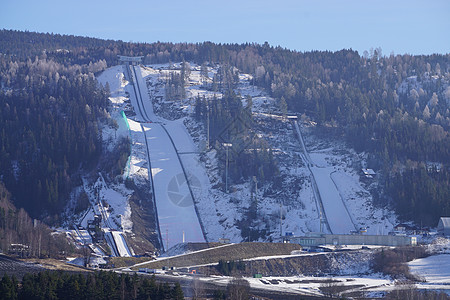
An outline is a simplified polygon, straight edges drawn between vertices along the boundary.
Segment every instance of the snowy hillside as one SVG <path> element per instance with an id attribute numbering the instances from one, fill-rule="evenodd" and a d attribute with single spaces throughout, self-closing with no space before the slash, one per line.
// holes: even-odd
<path id="1" fill-rule="evenodd" d="M 122 256 L 131 256 L 134 251 L 127 246 L 123 233 L 131 233 L 133 226 L 131 218 L 131 209 L 129 201 L 132 191 L 126 188 L 124 184 L 119 180 L 113 180 L 107 183 L 100 170 L 98 173 L 91 174 L 87 174 L 82 177 L 82 186 L 76 192 L 83 191 L 86 195 L 90 204 L 90 208 L 84 214 L 73 216 L 69 214 L 68 219 L 84 228 L 88 228 L 88 221 L 92 221 L 95 215 L 99 215 L 102 217 L 100 226 L 105 233 L 106 241 L 112 250 L 113 255 Z M 100 84 L 104 86 L 109 85 L 111 95 L 109 99 L 112 104 L 112 108 L 110 112 L 111 118 L 118 125 L 105 124 L 102 129 L 102 136 L 104 145 L 110 152 L 122 138 L 133 135 L 133 131 L 128 129 L 127 121 L 122 117 L 122 111 L 126 111 L 131 109 L 130 103 L 125 90 L 128 83 L 124 78 L 122 66 L 116 66 L 106 70 L 97 78 Z M 131 156 L 124 172 L 123 179 L 129 176 L 133 176 L 137 182 L 142 175 L 139 168 L 136 168 L 139 149 L 139 141 L 137 140 L 131 150 Z M 77 238 L 80 238 L 81 233 L 86 231 L 77 231 L 72 234 Z M 83 242 L 90 244 L 96 253 L 98 247 L 94 247 L 91 240 L 87 241 Z M 145 177 L 142 181 L 146 181 Z"/>
<path id="2" fill-rule="evenodd" d="M 168 64 L 148 66 L 141 69 L 146 80 L 148 89 L 156 114 L 166 119 L 168 130 L 174 133 L 178 130 L 188 130 L 195 144 L 193 149 L 190 141 L 175 141 L 182 160 L 187 167 L 189 175 L 198 187 L 193 189 L 195 199 L 208 241 L 215 241 L 223 237 L 236 241 L 246 240 L 240 233 L 239 222 L 250 205 L 250 182 L 233 186 L 230 194 L 226 194 L 218 187 L 222 182 L 214 149 L 205 152 L 206 138 L 206 130 L 203 125 L 195 122 L 192 116 L 197 95 L 204 95 L 207 99 L 220 98 L 220 93 L 204 89 L 204 82 L 212 79 L 212 75 L 217 72 L 217 68 L 209 68 L 209 78 L 201 78 L 200 67 L 192 64 L 185 98 L 174 101 L 166 101 L 164 88 L 169 72 L 179 72 L 179 64 L 175 64 L 170 71 Z M 316 232 L 320 230 L 320 217 L 312 186 L 310 174 L 301 159 L 302 150 L 291 122 L 284 120 L 277 115 L 278 107 L 277 101 L 269 97 L 260 89 L 250 85 L 251 76 L 247 74 L 240 74 L 240 80 L 236 92 L 240 93 L 244 106 L 246 95 L 252 96 L 252 113 L 257 123 L 256 134 L 266 139 L 275 152 L 283 180 L 284 192 L 275 194 L 271 193 L 270 186 L 260 186 L 258 193 L 258 218 L 260 222 L 256 225 L 257 229 L 265 229 L 268 233 L 266 238 L 277 238 L 280 233 L 280 204 L 282 211 L 282 224 L 283 232 L 292 232 L 297 235 L 309 232 Z M 306 145 L 314 162 L 320 183 L 321 192 L 330 203 L 329 215 L 334 212 L 333 201 L 339 200 L 347 213 L 351 226 L 336 231 L 344 234 L 356 228 L 367 227 L 368 232 L 374 234 L 386 234 L 391 231 L 396 218 L 372 206 L 371 196 L 361 181 L 356 166 L 365 165 L 364 154 L 358 155 L 339 142 L 331 143 L 320 140 L 310 134 L 311 123 L 304 123 Z M 337 225 L 340 221 L 340 216 L 336 216 Z M 181 126 L 174 130 L 172 126 Z M 330 198 L 330 190 L 334 198 Z M 175 123 L 167 120 L 177 120 Z"/>
<path id="3" fill-rule="evenodd" d="M 250 84 L 253 76 L 240 73 L 236 93 L 241 96 L 243 105 L 247 105 L 247 96 L 251 97 L 252 105 L 251 110 L 255 124 L 254 133 L 260 138 L 266 140 L 272 149 L 280 171 L 281 189 L 273 189 L 271 184 L 259 184 L 257 192 L 257 213 L 249 228 L 245 220 L 251 204 L 252 182 L 231 185 L 229 193 L 225 193 L 222 173 L 215 148 L 207 149 L 206 129 L 203 123 L 196 122 L 193 116 L 197 95 L 212 100 L 221 98 L 221 94 L 208 88 L 219 67 L 208 67 L 208 78 L 201 74 L 199 65 L 190 64 L 191 71 L 185 89 L 185 98 L 168 101 L 166 97 L 165 85 L 170 74 L 180 72 L 180 64 L 135 67 L 136 73 L 121 66 L 110 67 L 97 78 L 102 85 L 109 85 L 114 108 L 111 114 L 119 126 L 115 129 L 105 126 L 103 137 L 107 146 L 112 147 L 119 136 L 129 136 L 132 142 L 131 155 L 124 174 L 124 179 L 129 177 L 139 186 L 147 188 L 154 183 L 159 198 L 175 199 L 183 186 L 183 180 L 173 183 L 169 177 L 162 183 L 157 178 L 167 166 L 157 165 L 166 161 L 163 156 L 168 154 L 168 148 L 158 150 L 154 147 L 157 136 L 151 136 L 159 126 L 166 131 L 174 147 L 173 160 L 178 156 L 186 173 L 204 235 L 208 241 L 216 241 L 220 238 L 226 238 L 235 243 L 249 239 L 243 232 L 253 231 L 260 232 L 259 240 L 277 240 L 280 235 L 280 230 L 298 235 L 321 231 L 321 215 L 327 218 L 333 233 L 346 233 L 366 226 L 369 234 L 387 234 L 396 222 L 395 216 L 372 205 L 372 198 L 367 188 L 376 184 L 376 180 L 361 182 L 359 172 L 361 166 L 365 166 L 365 153 L 358 154 L 347 148 L 342 142 L 318 138 L 311 133 L 316 124 L 303 117 L 298 120 L 304 141 L 303 147 L 293 122 L 280 116 L 278 101 L 268 96 L 265 92 Z M 84 185 L 84 189 L 89 196 L 91 203 L 96 203 L 99 197 L 106 206 L 97 206 L 83 218 L 82 225 L 96 213 L 104 215 L 104 226 L 126 232 L 132 231 L 131 212 L 128 200 L 131 193 L 121 184 L 108 184 L 100 177 L 92 183 Z M 168 217 L 160 218 L 160 236 L 164 245 L 171 246 L 186 239 L 201 240 L 189 234 L 185 226 L 169 221 L 171 215 L 160 206 L 156 212 Z M 136 77 L 142 98 L 142 112 L 136 98 L 137 91 L 126 76 Z M 178 234 L 173 228 L 169 230 L 170 224 L 181 230 Z M 142 122 L 148 118 L 159 124 Z M 152 165 L 152 172 L 149 167 L 148 157 Z M 174 184 L 178 192 L 169 187 Z M 123 119 L 122 110 L 128 117 Z M 314 191 L 317 183 L 318 191 Z M 348 222 L 341 222 L 346 218 Z"/>

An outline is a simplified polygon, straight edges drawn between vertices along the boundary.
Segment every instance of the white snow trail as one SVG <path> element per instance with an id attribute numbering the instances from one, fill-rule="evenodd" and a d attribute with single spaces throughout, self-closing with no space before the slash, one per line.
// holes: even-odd
<path id="1" fill-rule="evenodd" d="M 331 173 L 335 170 L 331 167 L 318 167 L 318 163 L 313 160 L 309 154 L 304 143 L 298 123 L 295 120 L 294 125 L 300 141 L 303 152 L 303 156 L 302 157 L 311 173 L 313 182 L 316 185 L 319 195 L 316 195 L 319 205 L 323 211 L 330 230 L 335 234 L 348 234 L 353 230 L 357 229 L 354 224 L 339 192 L 331 177 Z"/>
<path id="2" fill-rule="evenodd" d="M 161 124 L 149 123 L 142 126 L 147 142 L 151 168 L 151 175 L 153 180 L 156 204 L 159 224 L 163 245 L 166 250 L 175 245 L 184 241 L 195 242 L 206 242 L 195 210 L 193 198 L 189 189 L 188 182 L 175 149 L 167 133 L 164 129 Z"/>

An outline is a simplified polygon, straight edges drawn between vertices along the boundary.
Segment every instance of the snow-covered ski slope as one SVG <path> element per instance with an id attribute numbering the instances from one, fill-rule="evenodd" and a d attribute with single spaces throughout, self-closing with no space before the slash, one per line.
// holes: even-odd
<path id="1" fill-rule="evenodd" d="M 132 84 L 127 86 L 127 89 L 130 95 L 130 100 L 135 111 L 135 112 L 140 120 L 150 122 L 158 122 L 162 121 L 154 114 L 152 103 L 149 97 L 147 88 L 142 76 L 141 72 L 140 67 L 136 66 L 124 66 L 125 72 L 128 78 Z"/>
<path id="2" fill-rule="evenodd" d="M 194 206 L 194 202 L 190 192 L 187 180 L 175 149 L 168 135 L 161 124 L 151 123 L 142 126 L 146 137 L 151 168 L 151 173 L 153 180 L 156 204 L 160 230 L 164 246 L 167 249 L 183 241 L 184 234 L 184 241 L 195 242 L 205 242 L 203 234 Z"/>
<path id="3" fill-rule="evenodd" d="M 315 179 L 320 194 L 327 219 L 331 229 L 334 234 L 349 234 L 351 231 L 356 229 L 347 210 L 335 185 L 330 176 L 333 171 L 332 168 L 312 166 L 311 170 Z"/>
<path id="4" fill-rule="evenodd" d="M 157 212 L 159 228 L 163 246 L 165 250 L 181 242 L 204 242 L 205 240 L 195 208 L 189 185 L 190 181 L 185 173 L 173 141 L 171 135 L 175 136 L 177 141 L 189 141 L 190 137 L 184 126 L 170 125 L 171 121 L 164 120 L 170 129 L 170 133 L 165 129 L 161 119 L 154 115 L 152 104 L 148 96 L 146 85 L 142 77 L 140 67 L 133 67 L 128 70 L 133 79 L 134 86 L 130 86 L 133 106 L 136 112 L 145 122 L 140 125 L 145 136 L 154 195 Z"/>
<path id="5" fill-rule="evenodd" d="M 103 229 L 105 238 L 106 241 L 112 251 L 112 256 L 121 257 L 131 257 L 133 254 L 127 245 L 125 238 L 121 232 L 113 230 Z"/>
<path id="6" fill-rule="evenodd" d="M 272 148 L 277 159 L 285 187 L 280 194 L 270 193 L 270 185 L 259 186 L 258 208 L 260 212 L 260 227 L 266 225 L 269 234 L 259 240 L 275 239 L 280 236 L 280 202 L 283 202 L 283 232 L 292 232 L 296 235 L 318 232 L 320 227 L 320 216 L 326 215 L 315 200 L 319 194 L 308 166 L 318 165 L 329 168 L 331 176 L 357 228 L 366 227 L 369 234 L 385 234 L 392 230 L 393 224 L 397 223 L 395 216 L 391 212 L 373 206 L 372 197 L 368 189 L 376 187 L 376 180 L 361 183 L 359 170 L 354 167 L 358 162 L 365 166 L 366 154 L 355 152 L 338 140 L 316 137 L 314 133 L 315 124 L 307 119 L 302 119 L 302 133 L 307 153 L 312 157 L 305 157 L 296 137 L 292 131 L 294 123 L 288 122 L 273 113 L 279 106 L 276 99 L 269 97 L 265 92 L 251 84 L 251 75 L 240 73 L 236 92 L 242 95 L 243 105 L 246 105 L 246 96 L 252 96 L 252 113 L 258 125 L 257 134 L 266 139 Z M 243 238 L 239 223 L 245 216 L 244 212 L 249 208 L 251 196 L 250 183 L 234 184 L 231 193 L 224 193 L 220 165 L 220 158 L 213 146 L 206 151 L 206 128 L 202 122 L 197 122 L 193 116 L 196 98 L 205 96 L 208 100 L 220 99 L 221 94 L 210 90 L 213 75 L 217 72 L 218 67 L 209 67 L 208 79 L 202 78 L 199 65 L 191 63 L 191 71 L 186 89 L 186 98 L 173 100 L 166 99 L 165 86 L 171 73 L 180 73 L 181 63 L 170 64 L 162 64 L 136 67 L 136 73 L 141 73 L 144 80 L 139 76 L 134 75 L 139 86 L 147 114 L 153 123 L 163 124 L 171 136 L 190 183 L 192 193 L 205 238 L 209 241 L 216 241 L 220 238 L 228 238 L 233 242 L 241 242 Z M 127 112 L 130 129 L 129 134 L 132 140 L 132 146 L 129 176 L 141 187 L 152 181 L 149 170 L 147 148 L 141 126 L 143 119 L 139 111 L 133 108 L 137 106 L 134 88 L 127 75 L 127 69 L 132 73 L 134 68 L 126 68 L 121 65 L 109 68 L 102 76 L 109 82 L 111 90 L 111 101 Z M 162 231 L 162 242 L 166 244 L 166 232 Z M 126 98 L 125 89 L 130 94 L 130 101 Z M 310 161 L 306 166 L 299 161 Z M 115 134 L 112 128 L 110 136 Z M 169 234 L 169 240 L 174 235 Z"/>
<path id="7" fill-rule="evenodd" d="M 324 210 L 325 216 L 331 230 L 335 234 L 347 234 L 358 228 L 356 228 L 340 194 L 331 176 L 331 175 L 335 170 L 331 167 L 321 166 L 319 162 L 314 160 L 314 156 L 311 158 L 304 144 L 300 129 L 297 122 L 295 122 L 295 126 L 303 151 L 305 161 L 314 178 L 320 195 L 320 200 Z"/>
<path id="8" fill-rule="evenodd" d="M 111 231 L 111 234 L 113 238 L 119 254 L 119 256 L 124 257 L 130 257 L 133 255 L 132 254 L 129 249 L 123 236 L 122 233 L 121 233 L 117 231 Z"/>

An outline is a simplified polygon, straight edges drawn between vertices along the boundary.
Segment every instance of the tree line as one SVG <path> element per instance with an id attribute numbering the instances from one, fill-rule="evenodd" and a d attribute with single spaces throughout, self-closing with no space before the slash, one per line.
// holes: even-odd
<path id="1" fill-rule="evenodd" d="M 256 135 L 250 106 L 243 107 L 240 95 L 235 94 L 232 89 L 227 89 L 225 93 L 219 98 L 209 99 L 197 97 L 194 112 L 196 120 L 203 122 L 205 128 L 209 127 L 209 145 L 216 150 L 222 172 L 223 182 L 226 181 L 226 169 L 228 169 L 228 180 L 230 184 L 236 183 L 240 183 L 254 176 L 262 183 L 271 181 L 274 176 L 278 175 L 278 168 L 271 148 L 266 141 Z M 251 103 L 251 98 L 249 98 L 247 104 Z"/>
<path id="2" fill-rule="evenodd" d="M 14 203 L 19 207 L 23 207 L 35 218 L 45 213 L 50 216 L 60 212 L 67 202 L 68 196 L 74 184 L 72 176 L 82 168 L 89 168 L 95 165 L 102 150 L 102 140 L 101 129 L 98 122 L 108 118 L 108 91 L 99 87 L 92 73 L 88 74 L 80 73 L 45 58 L 38 58 L 33 62 L 14 61 L 1 56 L 0 72 L 3 78 L 8 78 L 9 87 L 0 91 L 0 167 L 2 180 L 13 196 Z"/>
<path id="3" fill-rule="evenodd" d="M 74 246 L 69 244 L 64 234 L 53 234 L 48 226 L 37 220 L 31 219 L 28 214 L 23 208 L 18 209 L 10 202 L 10 194 L 2 183 L 0 183 L 0 252 L 7 253 L 11 250 L 11 244 L 20 244 L 26 247 L 15 249 L 13 255 L 28 257 L 46 257 L 59 258 L 69 254 L 78 253 Z"/>
<path id="4" fill-rule="evenodd" d="M 319 127 L 335 129 L 338 134 L 343 136 L 352 148 L 370 153 L 372 165 L 384 178 L 401 177 L 404 171 L 410 172 L 416 181 L 424 179 L 412 166 L 432 162 L 440 165 L 448 171 L 449 164 L 450 138 L 449 132 L 450 120 L 449 54 L 417 55 L 383 55 L 380 48 L 361 54 L 349 48 L 334 52 L 326 51 L 297 52 L 267 44 L 215 44 L 210 42 L 198 43 L 132 43 L 59 35 L 1 30 L 0 35 L 0 51 L 9 64 L 13 64 L 9 76 L 0 75 L 4 87 L 8 87 L 8 81 L 17 69 L 13 62 L 29 59 L 33 62 L 36 55 L 73 70 L 76 64 L 80 74 L 89 70 L 96 72 L 108 65 L 117 65 L 117 55 L 144 56 L 144 63 L 167 63 L 173 61 L 193 62 L 203 66 L 207 64 L 226 66 L 213 77 L 213 84 L 205 82 L 213 90 L 228 90 L 236 80 L 235 68 L 253 75 L 252 83 L 264 89 L 273 97 L 280 100 L 280 110 L 306 115 L 315 120 Z M 423 190 L 424 185 L 416 185 L 413 198 L 434 205 L 433 213 L 427 215 L 428 225 L 434 225 L 439 209 L 438 203 L 448 203 L 449 198 L 445 191 L 431 196 Z M 385 186 L 382 198 L 398 210 L 406 209 L 401 203 L 412 203 L 405 195 Z M 436 191 L 449 183 L 447 176 L 434 176 L 431 169 L 426 174 L 434 179 L 429 181 Z M 398 190 L 407 188 L 407 181 L 399 180 Z M 217 109 L 218 113 L 230 117 L 226 109 Z M 414 216 L 419 216 L 419 206 L 413 205 Z M 170 85 L 183 80 L 173 77 Z M 441 214 L 450 214 L 445 205 Z M 197 116 L 204 118 L 203 112 L 196 112 Z M 237 172 L 236 178 L 247 176 Z M 439 197 L 438 201 L 429 201 L 434 197 Z M 421 221 L 414 217 L 415 222 Z"/>
<path id="5" fill-rule="evenodd" d="M 59 272 L 50 272 L 48 271 L 35 274 L 26 274 L 20 282 L 13 276 L 4 275 L 0 281 L 0 300 L 41 299 L 65 299 L 154 299 L 185 299 L 179 283 L 172 285 L 165 283 L 157 283 L 154 276 L 150 277 L 124 274 L 118 274 L 114 272 L 98 272 L 86 274 L 79 274 L 57 271 Z"/>

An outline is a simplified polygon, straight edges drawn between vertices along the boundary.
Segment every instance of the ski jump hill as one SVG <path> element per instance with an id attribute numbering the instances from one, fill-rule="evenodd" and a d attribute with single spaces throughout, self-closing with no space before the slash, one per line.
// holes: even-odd
<path id="1" fill-rule="evenodd" d="M 155 115 L 150 97 L 139 66 L 124 65 L 125 75 L 130 83 L 129 93 L 131 102 L 136 113 L 136 120 L 140 121 L 146 144 L 152 193 L 155 204 L 162 248 L 166 251 L 175 245 L 184 242 L 205 242 L 204 234 L 196 210 L 188 176 L 185 171 L 174 141 L 190 139 L 185 129 L 179 124 L 169 124 L 176 121 L 168 121 Z M 166 124 L 171 128 L 170 133 L 166 128 Z"/>

